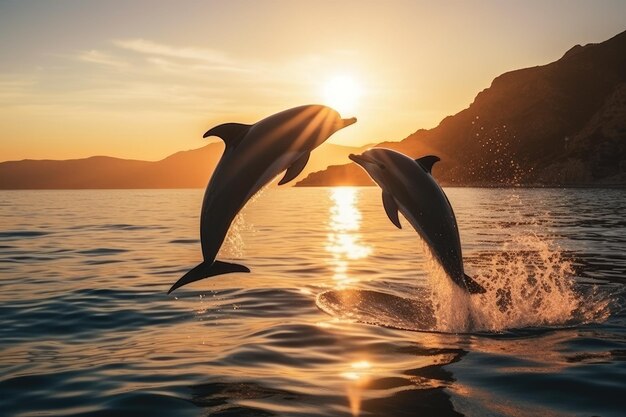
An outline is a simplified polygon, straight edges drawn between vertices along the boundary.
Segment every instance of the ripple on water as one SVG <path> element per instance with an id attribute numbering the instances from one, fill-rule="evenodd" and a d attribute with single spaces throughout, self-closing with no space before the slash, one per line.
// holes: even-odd
<path id="1" fill-rule="evenodd" d="M 78 251 L 79 254 L 93 256 L 101 256 L 114 255 L 126 252 L 128 252 L 129 251 L 125 249 L 107 248 L 93 248 L 95 249 L 91 249 Z"/>
<path id="2" fill-rule="evenodd" d="M 167 296 L 168 287 L 200 260 L 197 217 L 204 190 L 117 190 L 14 192 L 0 204 L 0 353 L 0 415 L 135 416 L 139 415 L 240 416 L 535 416 L 623 416 L 626 366 L 626 292 L 622 289 L 626 274 L 624 196 L 621 190 L 516 190 L 447 189 L 458 219 L 468 273 L 489 284 L 490 295 L 476 303 L 432 285 L 428 259 L 413 230 L 391 227 L 381 206 L 379 190 L 373 188 L 268 190 L 248 205 L 227 239 L 221 258 L 246 264 L 253 272 L 216 277 L 195 283 Z M 322 294 L 362 294 L 349 303 L 335 296 L 333 316 L 317 309 L 316 298 Z M 433 332 L 405 331 L 427 323 L 414 306 L 432 306 Z M 466 308 L 472 307 L 480 314 L 467 322 Z M 564 271 L 570 281 L 553 279 Z M 389 304 L 389 296 L 406 300 Z"/>
<path id="3" fill-rule="evenodd" d="M 51 234 L 51 232 L 20 230 L 15 231 L 0 231 L 0 240 L 13 240 L 25 238 L 31 238 L 45 236 Z"/>

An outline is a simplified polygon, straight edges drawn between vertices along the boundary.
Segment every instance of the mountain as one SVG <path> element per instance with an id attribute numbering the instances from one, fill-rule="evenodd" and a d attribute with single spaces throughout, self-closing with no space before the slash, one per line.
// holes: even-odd
<path id="1" fill-rule="evenodd" d="M 202 148 L 175 153 L 162 160 L 153 162 L 149 161 L 131 160 L 102 156 L 70 160 L 29 160 L 0 162 L 0 189 L 63 189 L 146 188 L 205 188 L 225 146 L 220 142 L 208 144 Z M 329 165 L 343 162 L 349 153 L 360 152 L 360 148 L 349 147 L 325 143 L 312 153 L 307 166 L 298 178 L 302 178 L 310 172 L 323 169 Z"/>
<path id="2" fill-rule="evenodd" d="M 558 60 L 549 64 L 508 72 L 494 79 L 490 87 L 479 93 L 469 107 L 453 116 L 445 117 L 437 127 L 429 130 L 418 130 L 399 142 L 384 142 L 377 145 L 394 149 L 415 157 L 431 154 L 440 156 L 442 161 L 434 166 L 433 174 L 443 185 L 474 185 L 478 186 L 523 185 L 561 186 L 566 185 L 626 185 L 626 31 L 602 43 L 573 47 Z M 359 167 L 351 163 L 330 167 L 324 171 L 312 173 L 296 186 L 343 185 L 368 185 L 372 182 Z"/>
<path id="3" fill-rule="evenodd" d="M 429 130 L 418 130 L 399 142 L 385 142 L 375 145 L 395 149 L 415 157 L 434 153 L 443 159 L 433 169 L 434 176 L 444 185 L 469 185 L 486 186 L 509 185 L 626 185 L 626 31 L 604 42 L 573 47 L 560 59 L 550 64 L 508 72 L 496 78 L 488 88 L 479 93 L 469 107 L 453 116 L 445 117 L 437 127 Z M 223 143 L 212 143 L 201 148 L 177 153 L 157 162 L 121 159 L 101 156 L 66 161 L 36 160 L 0 162 L 0 189 L 111 188 L 204 188 L 223 151 Z M 338 185 L 370 185 L 372 180 L 354 164 L 334 165 L 346 162 L 348 153 L 358 153 L 363 150 L 325 143 L 313 153 L 297 186 Z"/>

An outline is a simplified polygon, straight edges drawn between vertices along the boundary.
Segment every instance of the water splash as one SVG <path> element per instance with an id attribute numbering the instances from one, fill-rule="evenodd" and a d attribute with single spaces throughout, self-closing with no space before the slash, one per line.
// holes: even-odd
<path id="1" fill-rule="evenodd" d="M 573 262 L 565 258 L 561 249 L 549 238 L 530 233 L 512 239 L 496 252 L 483 257 L 476 280 L 486 288 L 486 294 L 471 295 L 454 283 L 423 244 L 423 251 L 427 259 L 426 287 L 415 287 L 416 291 L 405 291 L 397 295 L 369 290 L 337 288 L 317 295 L 318 307 L 329 314 L 344 319 L 400 329 L 452 333 L 491 332 L 534 327 L 565 327 L 606 320 L 611 313 L 613 300 L 610 295 L 595 286 L 580 286 L 575 282 Z"/>
<path id="2" fill-rule="evenodd" d="M 223 244 L 218 253 L 218 258 L 235 259 L 240 259 L 245 257 L 245 241 L 243 235 L 255 234 L 255 227 L 253 223 L 247 220 L 246 211 L 251 210 L 263 194 L 268 190 L 273 181 L 264 186 L 257 192 L 251 196 L 246 204 L 246 210 L 237 213 L 228 231 Z"/>
<path id="3" fill-rule="evenodd" d="M 435 330 L 449 332 L 480 331 L 501 331 L 508 329 L 531 327 L 565 326 L 606 320 L 610 313 L 610 299 L 593 288 L 586 292 L 576 286 L 572 261 L 564 258 L 562 250 L 551 239 L 532 233 L 528 233 L 515 237 L 503 244 L 502 248 L 482 261 L 475 279 L 487 289 L 485 294 L 469 295 L 453 283 L 434 259 L 429 262 L 428 284 L 431 289 L 430 295 L 436 321 Z"/>
<path id="4" fill-rule="evenodd" d="M 447 332 L 466 332 L 472 329 L 470 295 L 452 282 L 443 269 L 430 255 L 427 264 L 427 285 L 430 290 L 429 296 L 432 307 L 435 324 L 432 330 Z"/>
<path id="5" fill-rule="evenodd" d="M 357 289 L 338 284 L 334 290 L 320 294 L 317 300 L 318 306 L 327 313 L 346 319 L 402 329 L 448 332 L 500 332 L 505 330 L 533 327 L 560 327 L 605 321 L 617 307 L 614 300 L 623 298 L 609 294 L 606 289 L 590 285 L 579 285 L 575 279 L 574 262 L 556 242 L 556 238 L 545 233 L 550 228 L 553 216 L 549 213 L 537 213 L 529 217 L 524 208 L 526 203 L 515 193 L 505 198 L 506 216 L 499 215 L 500 221 L 490 221 L 495 226 L 488 234 L 490 252 L 482 251 L 465 258 L 466 271 L 488 290 L 485 294 L 471 295 L 454 284 L 434 258 L 428 246 L 419 238 L 418 250 L 425 261 L 424 282 L 418 286 L 401 286 L 399 291 L 390 283 L 381 283 L 383 288 L 374 283 L 373 291 Z M 427 320 L 424 312 L 433 312 Z M 353 284 L 352 279 L 344 282 Z"/>
<path id="6" fill-rule="evenodd" d="M 243 237 L 246 233 L 254 233 L 254 225 L 246 220 L 245 213 L 239 212 L 233 221 L 218 254 L 218 257 L 232 259 L 242 259 L 245 255 L 245 241 Z"/>

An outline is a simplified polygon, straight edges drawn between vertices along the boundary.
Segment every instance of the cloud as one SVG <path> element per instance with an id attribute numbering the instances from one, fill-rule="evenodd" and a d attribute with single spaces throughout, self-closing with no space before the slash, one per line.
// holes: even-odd
<path id="1" fill-rule="evenodd" d="M 91 50 L 82 52 L 78 55 L 78 59 L 82 61 L 92 63 L 114 67 L 121 68 L 127 66 L 127 63 L 116 58 L 110 55 L 97 50 Z"/>
<path id="2" fill-rule="evenodd" d="M 314 101 L 315 73 L 310 70 L 324 63 L 323 57 L 316 55 L 296 56 L 286 60 L 258 61 L 230 56 L 212 48 L 176 47 L 143 39 L 124 40 L 111 40 L 108 49 L 90 49 L 59 56 L 65 61 L 57 67 L 48 66 L 31 74 L 30 79 L 21 78 L 19 82 L 8 74 L 0 74 L 0 106 L 33 110 L 79 112 L 83 114 L 145 112 L 161 113 L 168 117 L 175 114 L 189 116 L 211 114 L 256 114 L 287 106 L 302 101 Z M 85 65 L 94 66 L 86 71 Z"/>
<path id="3" fill-rule="evenodd" d="M 227 57 L 223 52 L 212 49 L 188 47 L 174 47 L 142 39 L 132 39 L 128 40 L 118 40 L 113 43 L 121 48 L 142 54 L 154 56 L 160 56 L 164 57 L 186 59 L 227 66 L 232 65 L 232 60 Z"/>
<path id="4" fill-rule="evenodd" d="M 215 71 L 241 73 L 253 72 L 252 67 L 236 62 L 221 51 L 208 48 L 186 47 L 178 47 L 162 44 L 148 40 L 142 39 L 129 39 L 125 40 L 117 40 L 112 43 L 118 47 L 147 57 L 147 61 L 169 72 L 175 72 L 179 70 Z"/>
<path id="5" fill-rule="evenodd" d="M 162 71 L 170 73 L 179 73 L 188 75 L 192 72 L 202 73 L 206 73 L 210 71 L 218 71 L 236 73 L 249 73 L 254 72 L 252 69 L 241 66 L 214 64 L 196 63 L 190 64 L 168 59 L 157 57 L 150 57 L 146 59 L 146 61 Z"/>

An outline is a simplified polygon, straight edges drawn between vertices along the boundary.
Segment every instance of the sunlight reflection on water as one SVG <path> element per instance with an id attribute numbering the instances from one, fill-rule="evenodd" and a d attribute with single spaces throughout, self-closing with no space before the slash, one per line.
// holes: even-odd
<path id="1" fill-rule="evenodd" d="M 172 283 L 201 259 L 197 219 L 204 190 L 111 190 L 0 192 L 0 353 L 0 416 L 62 415 L 76 417 L 156 415 L 238 417 L 366 416 L 377 417 L 426 415 L 475 416 L 596 415 L 622 417 L 623 408 L 626 319 L 623 309 L 613 309 L 605 322 L 539 329 L 534 321 L 522 329 L 464 334 L 413 332 L 366 324 L 325 314 L 316 303 L 317 295 L 345 284 L 347 294 L 378 294 L 360 306 L 397 297 L 416 297 L 428 290 L 427 263 L 412 227 L 397 230 L 386 217 L 377 188 L 270 189 L 247 205 L 224 248 L 223 258 L 250 266 L 251 274 L 229 274 L 192 284 L 172 297 L 165 293 Z M 547 253 L 536 240 L 516 241 L 514 237 L 538 230 L 559 244 L 564 261 L 572 262 L 578 288 L 586 289 L 598 282 L 602 293 L 613 292 L 620 306 L 625 305 L 626 200 L 622 190 L 445 189 L 457 215 L 468 273 L 493 280 L 492 261 L 506 251 L 505 262 Z M 406 303 L 387 310 L 386 322 L 397 322 L 399 311 L 404 321 L 419 322 L 418 315 L 406 315 Z M 380 308 L 371 317 L 380 321 Z M 362 302 L 343 298 L 344 303 Z"/>
<path id="2" fill-rule="evenodd" d="M 329 190 L 331 200 L 333 204 L 330 209 L 326 250 L 332 254 L 333 278 L 336 283 L 335 288 L 343 288 L 357 281 L 354 277 L 350 276 L 348 272 L 350 261 L 366 258 L 373 251 L 370 246 L 361 243 L 361 236 L 359 232 L 361 224 L 362 216 L 358 208 L 358 190 L 353 187 L 337 187 Z M 366 359 L 350 363 L 349 369 L 340 375 L 347 380 L 347 395 L 352 415 L 357 417 L 360 413 L 362 390 L 367 386 L 371 365 Z"/>
<path id="3" fill-rule="evenodd" d="M 358 190 L 353 187 L 337 187 L 329 190 L 331 198 L 333 204 L 330 209 L 326 250 L 332 254 L 331 262 L 334 272 L 333 278 L 336 282 L 337 288 L 342 288 L 356 281 L 356 278 L 348 274 L 348 268 L 351 260 L 365 259 L 372 251 L 371 247 L 361 243 L 360 227 L 362 216 L 358 208 Z"/>
<path id="4" fill-rule="evenodd" d="M 362 390 L 368 385 L 371 372 L 372 374 L 372 367 L 369 361 L 365 360 L 350 363 L 350 370 L 342 373 L 342 376 L 349 381 L 347 388 L 347 394 L 351 411 L 354 417 L 360 415 Z"/>

